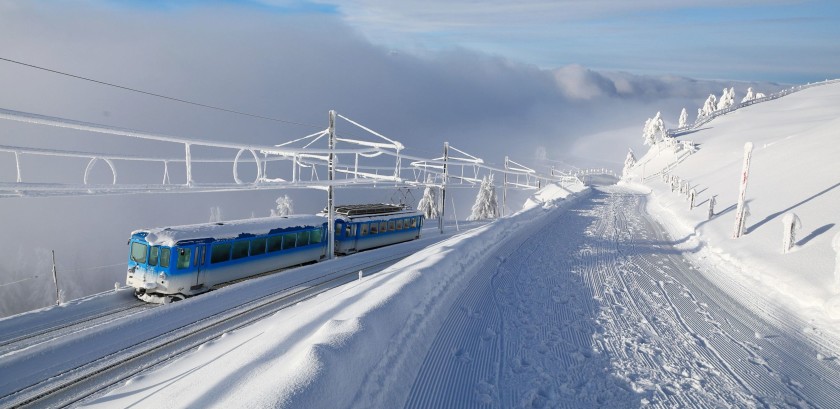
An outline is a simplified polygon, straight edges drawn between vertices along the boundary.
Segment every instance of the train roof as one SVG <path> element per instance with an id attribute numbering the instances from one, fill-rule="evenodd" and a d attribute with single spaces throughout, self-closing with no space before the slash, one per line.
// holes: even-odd
<path id="1" fill-rule="evenodd" d="M 321 227 L 326 221 L 325 217 L 314 215 L 291 215 L 289 216 L 270 217 L 227 221 L 216 223 L 207 223 L 138 230 L 132 232 L 132 236 L 138 235 L 145 238 L 150 245 L 158 245 L 171 246 L 193 242 L 205 242 L 268 234 L 298 227 Z"/>
<path id="2" fill-rule="evenodd" d="M 410 216 L 420 215 L 421 213 L 412 209 L 406 205 L 402 204 L 389 204 L 380 203 L 376 204 L 361 204 L 341 205 L 335 206 L 336 217 L 340 219 L 359 220 L 378 220 Z M 326 216 L 326 209 L 318 215 Z"/>

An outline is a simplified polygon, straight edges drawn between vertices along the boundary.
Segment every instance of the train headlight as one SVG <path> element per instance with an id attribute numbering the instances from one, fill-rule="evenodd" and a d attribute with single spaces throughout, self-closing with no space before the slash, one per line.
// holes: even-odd
<path id="1" fill-rule="evenodd" d="M 159 274 L 159 278 L 162 280 L 166 280 L 167 276 L 165 272 L 160 272 Z"/>

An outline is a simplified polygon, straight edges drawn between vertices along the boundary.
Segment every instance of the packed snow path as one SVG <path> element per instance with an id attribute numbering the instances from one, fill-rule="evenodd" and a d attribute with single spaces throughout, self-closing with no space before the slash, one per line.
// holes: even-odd
<path id="1" fill-rule="evenodd" d="M 737 301 L 707 280 L 705 268 L 692 265 L 644 211 L 646 196 L 616 187 L 598 188 L 568 209 L 559 211 L 538 229 L 522 231 L 480 269 L 452 309 L 430 347 L 413 383 L 407 387 L 406 407 L 651 407 L 836 407 L 840 401 L 840 364 L 814 346 L 798 320 L 751 297 Z M 365 388 L 377 389 L 368 382 L 358 394 L 366 395 Z"/>

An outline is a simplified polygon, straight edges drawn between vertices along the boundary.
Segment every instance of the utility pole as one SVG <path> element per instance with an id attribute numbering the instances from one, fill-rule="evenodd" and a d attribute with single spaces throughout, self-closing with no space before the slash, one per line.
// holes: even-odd
<path id="1" fill-rule="evenodd" d="M 443 234 L 444 230 L 445 202 L 446 196 L 446 185 L 448 181 L 448 173 L 447 163 L 448 159 L 449 143 L 445 141 L 444 145 L 443 166 L 443 178 L 441 190 L 441 205 L 439 215 L 439 225 L 440 233 Z"/>
<path id="2" fill-rule="evenodd" d="M 506 209 L 507 187 L 507 183 L 509 164 L 509 157 L 505 155 L 505 163 L 504 161 L 505 170 L 503 180 L 503 193 L 502 216 L 506 216 Z"/>
<path id="3" fill-rule="evenodd" d="M 328 195 L 328 203 L 327 207 L 328 213 L 328 235 L 327 258 L 332 260 L 334 252 L 335 228 L 334 195 L 334 188 L 333 184 L 335 177 L 335 156 L 334 152 L 335 146 L 335 126 L 336 112 L 333 110 L 329 110 L 329 134 L 328 145 L 329 149 L 328 172 L 328 185 L 327 189 Z"/>

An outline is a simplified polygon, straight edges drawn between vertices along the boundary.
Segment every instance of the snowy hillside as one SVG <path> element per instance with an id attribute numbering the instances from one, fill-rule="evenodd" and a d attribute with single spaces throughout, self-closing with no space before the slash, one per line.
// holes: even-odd
<path id="1" fill-rule="evenodd" d="M 835 83 L 811 88 L 777 99 L 742 108 L 713 120 L 695 131 L 677 138 L 697 144 L 698 151 L 692 155 L 676 154 L 669 148 L 655 146 L 637 162 L 631 173 L 631 183 L 642 183 L 652 190 L 651 212 L 657 214 L 670 225 L 675 239 L 683 238 L 685 249 L 707 248 L 712 257 L 736 265 L 732 278 L 767 295 L 775 305 L 791 309 L 807 319 L 826 321 L 840 320 L 840 291 L 835 276 L 835 252 L 832 248 L 832 239 L 840 233 L 838 206 L 840 202 L 840 145 L 837 141 L 840 124 L 840 84 Z M 745 145 L 748 141 L 754 145 L 746 195 L 749 213 L 744 237 L 732 239 Z M 793 249 L 785 255 L 782 251 L 783 216 L 791 211 L 802 221 L 802 228 L 797 230 Z M 687 181 L 696 192 L 696 207 L 690 211 L 686 196 L 672 190 L 662 177 L 663 171 Z M 714 217 L 708 220 L 708 205 L 711 197 L 715 197 Z"/>

